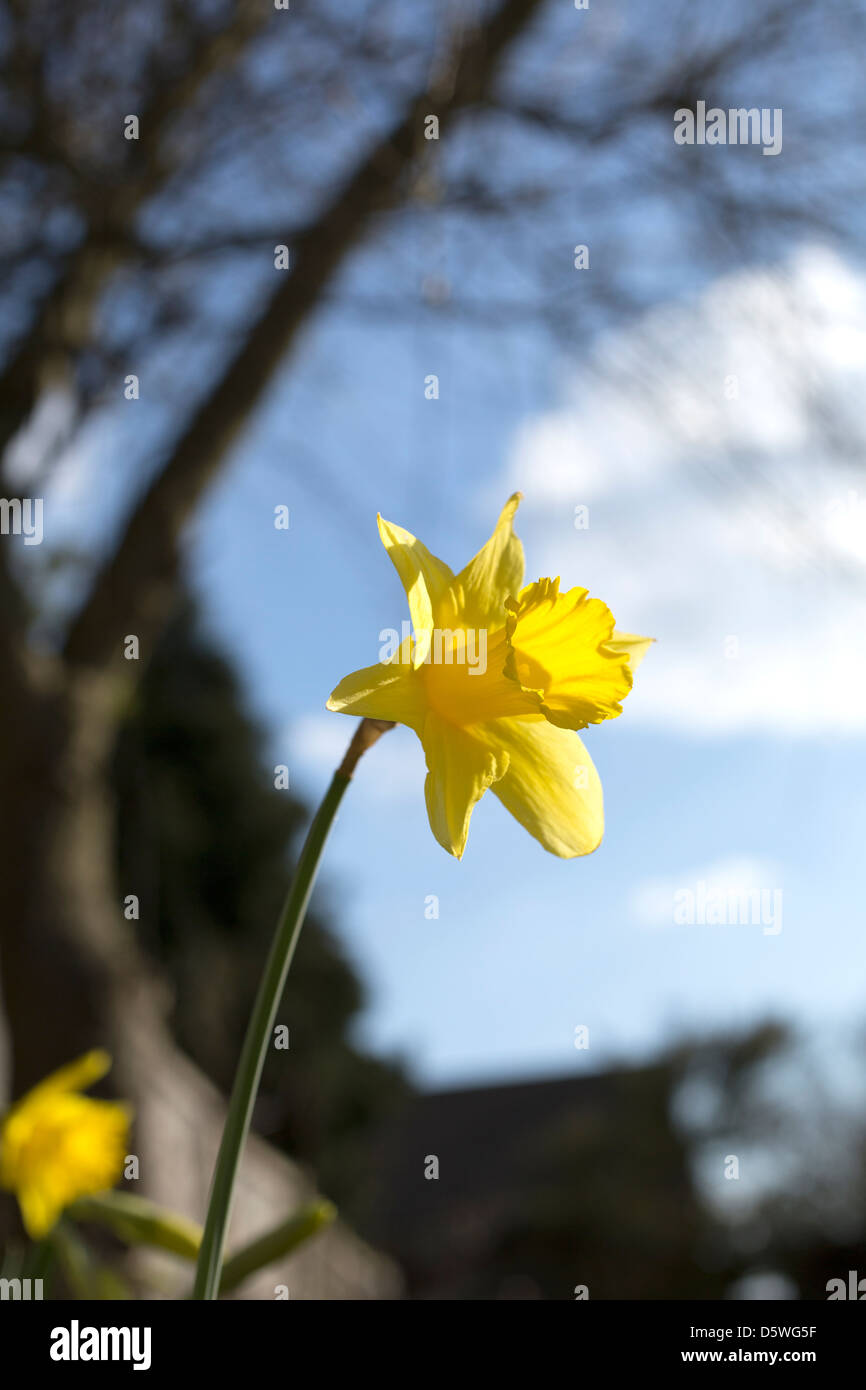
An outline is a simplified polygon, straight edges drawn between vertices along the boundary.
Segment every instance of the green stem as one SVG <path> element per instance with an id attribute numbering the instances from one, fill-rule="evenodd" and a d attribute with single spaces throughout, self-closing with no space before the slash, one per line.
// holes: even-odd
<path id="1" fill-rule="evenodd" d="M 76 1221 L 93 1222 L 106 1226 L 128 1245 L 146 1245 L 160 1248 L 192 1261 L 197 1258 L 203 1232 L 199 1226 L 174 1212 L 135 1194 L 113 1191 L 78 1199 L 66 1209 L 66 1216 Z"/>
<path id="2" fill-rule="evenodd" d="M 219 1297 L 223 1254 L 231 1213 L 234 1187 L 276 1015 L 324 849 L 339 806 L 360 756 L 391 724 L 365 719 L 359 726 L 342 765 L 335 774 L 310 827 L 276 931 L 246 1033 L 229 1104 L 225 1127 L 213 1176 L 209 1204 L 198 1259 L 192 1298 L 202 1300 Z"/>
<path id="3" fill-rule="evenodd" d="M 285 1257 L 321 1230 L 331 1224 L 336 1216 L 336 1210 L 330 1202 L 319 1198 L 288 1219 L 279 1226 L 261 1236 L 228 1258 L 223 1265 L 220 1289 L 221 1294 L 232 1291 L 252 1274 L 278 1259 Z"/>

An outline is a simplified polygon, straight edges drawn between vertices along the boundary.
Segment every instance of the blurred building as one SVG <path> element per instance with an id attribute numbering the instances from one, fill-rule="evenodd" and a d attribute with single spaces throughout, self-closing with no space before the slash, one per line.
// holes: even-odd
<path id="1" fill-rule="evenodd" d="M 408 1297 L 442 1299 L 575 1298 L 581 1285 L 590 1298 L 716 1297 L 723 1290 L 724 1274 L 698 1264 L 705 1241 L 704 1215 L 690 1176 L 687 1147 L 669 1117 L 674 1071 L 662 1063 L 579 1078 L 551 1079 L 432 1093 L 415 1098 L 381 1138 L 377 1188 L 366 1233 L 404 1267 Z"/>

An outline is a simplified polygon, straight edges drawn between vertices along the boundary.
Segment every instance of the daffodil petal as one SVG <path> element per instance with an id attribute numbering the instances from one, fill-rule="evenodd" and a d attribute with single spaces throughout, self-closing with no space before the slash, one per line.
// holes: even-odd
<path id="1" fill-rule="evenodd" d="M 632 675 L 628 653 L 610 648 L 615 623 L 609 609 L 599 599 L 589 599 L 587 589 L 575 588 L 561 595 L 558 580 L 542 579 L 525 587 L 512 607 L 507 629 L 511 650 L 504 669 L 525 689 L 537 691 L 540 711 L 554 724 L 567 729 L 577 729 L 618 716 L 622 711 L 621 701 L 632 688 Z"/>
<path id="2" fill-rule="evenodd" d="M 408 659 L 377 664 L 355 671 L 342 679 L 329 697 L 326 707 L 330 710 L 356 716 L 387 720 L 405 724 L 414 729 L 420 736 L 426 713 L 426 705 L 421 679 Z M 403 643 L 401 654 L 408 654 L 408 647 Z"/>
<path id="3" fill-rule="evenodd" d="M 52 1230 L 63 1210 L 63 1204 L 52 1200 L 42 1188 L 36 1185 L 23 1187 L 16 1193 L 24 1227 L 31 1240 L 37 1241 L 42 1239 Z"/>
<path id="4" fill-rule="evenodd" d="M 509 812 L 548 851 L 562 858 L 571 858 L 592 853 L 601 842 L 604 828 L 602 782 L 578 733 L 552 725 L 542 716 L 527 718 L 494 721 L 473 731 L 475 737 L 508 754 L 508 769 L 492 789 Z"/>
<path id="5" fill-rule="evenodd" d="M 524 556 L 522 544 L 513 531 L 513 520 L 521 499 L 521 493 L 515 493 L 509 499 L 502 511 L 493 534 L 484 546 L 456 577 L 442 601 L 441 622 L 446 627 L 458 621 L 465 627 L 494 631 L 504 626 L 507 616 L 505 600 L 518 593 L 523 582 Z"/>
<path id="6" fill-rule="evenodd" d="M 41 1098 L 46 1095 L 75 1092 L 84 1090 L 101 1079 L 109 1072 L 112 1062 L 108 1052 L 101 1049 L 95 1049 L 50 1074 L 35 1086 L 23 1099 Z"/>
<path id="7" fill-rule="evenodd" d="M 435 623 L 435 609 L 453 579 L 453 573 L 449 566 L 435 556 L 407 530 L 387 521 L 380 514 L 377 519 L 381 540 L 399 575 L 407 596 L 413 630 L 418 640 L 431 633 Z M 422 645 L 422 654 L 426 648 Z"/>
<path id="8" fill-rule="evenodd" d="M 608 648 L 618 652 L 624 652 L 629 656 L 630 666 L 633 674 L 656 639 L 620 632 L 615 630 L 612 637 L 606 644 Z"/>
<path id="9" fill-rule="evenodd" d="M 428 772 L 425 784 L 425 796 L 430 826 L 436 838 L 443 847 L 459 860 L 463 855 L 473 808 L 489 786 L 504 774 L 508 765 L 508 756 L 499 748 L 483 746 L 468 732 L 431 713 L 425 721 L 422 740 L 427 762 Z"/>

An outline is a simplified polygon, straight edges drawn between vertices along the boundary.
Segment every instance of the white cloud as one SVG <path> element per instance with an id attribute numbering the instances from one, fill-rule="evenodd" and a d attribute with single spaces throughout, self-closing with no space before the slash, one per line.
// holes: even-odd
<path id="1" fill-rule="evenodd" d="M 521 429 L 494 501 L 517 488 L 525 492 L 521 531 L 527 550 L 529 577 L 562 574 L 563 585 L 584 584 L 610 604 L 620 627 L 657 637 L 626 708 L 628 718 L 698 734 L 752 731 L 809 736 L 817 727 L 866 730 L 866 480 L 862 461 L 866 452 L 866 282 L 828 252 L 802 251 L 783 270 L 746 272 L 722 280 L 694 304 L 653 310 L 638 326 L 605 341 L 561 405 Z M 589 506 L 589 529 L 575 530 L 574 508 Z"/>

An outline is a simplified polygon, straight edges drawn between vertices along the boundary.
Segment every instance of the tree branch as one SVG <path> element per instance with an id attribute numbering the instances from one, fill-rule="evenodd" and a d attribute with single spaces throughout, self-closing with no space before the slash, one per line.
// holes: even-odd
<path id="1" fill-rule="evenodd" d="M 212 390 L 200 404 L 170 458 L 135 507 L 116 552 L 96 577 L 93 589 L 68 634 L 64 655 L 70 664 L 107 667 L 122 660 L 121 643 L 124 635 L 135 632 L 146 652 L 169 612 L 177 578 L 179 538 L 186 522 L 299 331 L 318 304 L 332 276 L 361 239 L 374 216 L 396 201 L 403 176 L 416 152 L 431 99 L 425 90 L 412 102 L 409 111 L 373 149 L 317 220 L 299 235 L 292 250 L 292 269 L 287 273 Z M 439 120 L 483 98 L 506 51 L 538 12 L 544 0 L 504 0 L 488 23 L 456 48 L 452 63 L 453 81 L 447 97 L 438 104 Z"/>
<path id="2" fill-rule="evenodd" d="M 73 322 L 75 338 L 84 340 L 96 300 L 120 262 L 125 258 L 127 245 L 121 230 L 129 230 L 129 250 L 134 252 L 133 219 L 145 200 L 159 187 L 167 172 L 162 160 L 162 139 L 171 121 L 193 101 L 212 74 L 240 58 L 246 45 L 270 17 L 267 7 L 258 0 L 238 0 L 224 27 L 209 35 L 195 51 L 188 66 L 172 80 L 158 87 L 152 100 L 140 114 L 141 136 L 136 148 L 136 176 L 118 180 L 113 189 L 77 171 L 82 183 L 79 199 L 89 222 L 83 240 L 70 252 L 29 329 L 0 375 L 0 455 L 30 414 L 36 402 L 45 355 L 63 350 L 65 333 Z M 43 95 L 36 94 L 37 132 L 46 131 L 45 155 L 57 160 L 56 142 Z M 29 152 L 34 155 L 34 135 L 30 135 Z"/>

